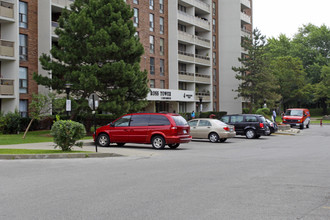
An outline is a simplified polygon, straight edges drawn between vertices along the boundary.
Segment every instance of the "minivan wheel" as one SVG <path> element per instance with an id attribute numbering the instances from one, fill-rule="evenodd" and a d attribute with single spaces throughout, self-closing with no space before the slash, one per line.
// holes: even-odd
<path id="1" fill-rule="evenodd" d="M 100 134 L 99 136 L 98 134 L 97 143 L 98 145 L 102 147 L 106 147 L 109 146 L 110 143 L 110 139 L 108 135 L 106 134 Z"/>
<path id="2" fill-rule="evenodd" d="M 306 128 L 309 128 L 309 124 L 310 124 L 309 122 L 306 126 Z"/>
<path id="3" fill-rule="evenodd" d="M 245 134 L 246 136 L 246 138 L 251 139 L 255 138 L 256 134 L 256 132 L 252 129 L 248 129 Z"/>
<path id="4" fill-rule="evenodd" d="M 213 143 L 217 143 L 219 141 L 219 137 L 217 133 L 215 133 L 213 132 L 209 134 L 209 140 Z"/>
<path id="5" fill-rule="evenodd" d="M 156 149 L 164 149 L 165 145 L 165 140 L 162 136 L 158 135 L 156 136 L 154 136 L 151 141 L 152 145 L 153 148 Z"/>
<path id="6" fill-rule="evenodd" d="M 176 143 L 174 144 L 168 144 L 168 145 L 171 149 L 175 149 L 180 146 L 180 143 Z"/>

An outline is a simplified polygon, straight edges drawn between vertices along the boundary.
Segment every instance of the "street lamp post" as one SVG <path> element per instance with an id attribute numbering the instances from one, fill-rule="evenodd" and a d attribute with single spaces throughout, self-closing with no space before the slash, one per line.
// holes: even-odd
<path id="1" fill-rule="evenodd" d="M 200 111 L 198 112 L 200 112 L 200 116 L 201 116 L 202 108 L 202 104 L 203 98 L 201 95 L 199 98 L 200 103 L 199 106 Z"/>
<path id="2" fill-rule="evenodd" d="M 65 83 L 65 88 L 67 96 L 66 103 L 66 107 L 67 117 L 69 117 L 69 112 L 71 112 L 71 100 L 69 99 L 69 95 L 71 90 L 71 86 L 72 84 L 67 83 L 66 85 Z"/>

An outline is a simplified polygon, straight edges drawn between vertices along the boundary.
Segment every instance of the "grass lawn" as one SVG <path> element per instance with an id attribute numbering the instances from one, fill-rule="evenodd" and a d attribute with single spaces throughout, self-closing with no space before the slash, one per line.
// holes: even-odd
<path id="1" fill-rule="evenodd" d="M 25 139 L 22 138 L 24 134 L 24 132 L 22 132 L 19 134 L 0 134 L 0 145 L 22 144 L 29 143 L 51 142 L 53 142 L 53 138 L 50 134 L 50 130 L 45 130 L 41 131 L 29 131 L 26 136 Z M 92 139 L 92 137 L 91 136 L 87 136 L 83 139 Z"/>
<path id="2" fill-rule="evenodd" d="M 61 150 L 42 150 L 24 149 L 0 149 L 0 154 L 50 154 L 67 153 L 92 153 L 94 152 L 82 151 L 67 151 L 65 152 Z"/>

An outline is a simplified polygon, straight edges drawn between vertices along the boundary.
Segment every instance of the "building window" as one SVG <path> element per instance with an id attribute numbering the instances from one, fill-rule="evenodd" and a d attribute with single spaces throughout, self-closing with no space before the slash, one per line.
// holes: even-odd
<path id="1" fill-rule="evenodd" d="M 213 16 L 217 15 L 216 14 L 216 4 L 214 1 L 212 4 L 212 8 Z"/>
<path id="2" fill-rule="evenodd" d="M 162 17 L 160 17 L 160 34 L 164 34 L 164 18 Z"/>
<path id="3" fill-rule="evenodd" d="M 155 80 L 154 79 L 150 79 L 150 88 L 155 88 Z"/>
<path id="4" fill-rule="evenodd" d="M 22 28 L 27 28 L 28 22 L 27 11 L 28 13 L 28 6 L 26 2 L 21 2 L 20 0 L 19 5 L 19 27 Z"/>
<path id="5" fill-rule="evenodd" d="M 150 53 L 153 54 L 154 54 L 155 49 L 154 40 L 154 36 L 149 36 L 150 49 Z"/>
<path id="6" fill-rule="evenodd" d="M 184 44 L 179 43 L 178 46 L 179 51 L 184 52 L 186 52 L 186 45 Z"/>
<path id="7" fill-rule="evenodd" d="M 133 19 L 134 27 L 138 27 L 139 25 L 139 10 L 136 8 L 132 9 L 134 10 L 134 14 Z"/>
<path id="8" fill-rule="evenodd" d="M 134 35 L 135 37 L 139 38 L 139 32 L 135 32 Z"/>
<path id="9" fill-rule="evenodd" d="M 213 111 L 217 111 L 217 104 L 218 103 L 214 102 L 213 107 Z"/>
<path id="10" fill-rule="evenodd" d="M 216 69 L 213 69 L 213 81 L 216 81 L 217 79 Z"/>
<path id="11" fill-rule="evenodd" d="M 180 112 L 184 113 L 187 112 L 187 103 L 185 102 L 180 102 L 179 105 L 179 112 L 182 113 Z"/>
<path id="12" fill-rule="evenodd" d="M 183 72 L 186 73 L 186 64 L 182 63 L 179 63 L 179 72 Z"/>
<path id="13" fill-rule="evenodd" d="M 160 75 L 163 76 L 165 75 L 165 63 L 164 59 L 160 59 Z"/>
<path id="14" fill-rule="evenodd" d="M 153 10 L 154 8 L 154 0 L 149 0 L 149 9 Z"/>
<path id="15" fill-rule="evenodd" d="M 213 64 L 215 67 L 216 63 L 216 52 L 213 52 Z"/>
<path id="16" fill-rule="evenodd" d="M 165 89 L 165 80 L 160 80 L 160 87 L 161 89 Z"/>
<path id="17" fill-rule="evenodd" d="M 187 83 L 183 82 L 179 82 L 179 90 L 187 90 Z"/>
<path id="18" fill-rule="evenodd" d="M 216 32 L 216 20 L 214 19 L 212 19 L 212 24 L 213 32 Z"/>
<path id="19" fill-rule="evenodd" d="M 186 13 L 186 7 L 182 5 L 178 4 L 178 10 Z"/>
<path id="20" fill-rule="evenodd" d="M 164 55 L 164 39 L 162 38 L 160 38 L 160 55 Z"/>
<path id="21" fill-rule="evenodd" d="M 27 85 L 28 69 L 25 67 L 20 67 L 19 70 L 19 92 L 22 93 L 27 93 Z"/>
<path id="22" fill-rule="evenodd" d="M 149 27 L 150 31 L 154 31 L 154 15 L 153 14 L 149 14 Z"/>
<path id="23" fill-rule="evenodd" d="M 155 59 L 152 57 L 150 57 L 150 74 L 153 75 L 155 74 Z"/>
<path id="24" fill-rule="evenodd" d="M 217 87 L 215 84 L 213 87 L 213 96 L 216 100 L 217 96 Z"/>
<path id="25" fill-rule="evenodd" d="M 214 50 L 216 47 L 216 37 L 214 34 L 212 37 L 212 43 Z"/>
<path id="26" fill-rule="evenodd" d="M 28 100 L 22 100 L 22 98 L 19 102 L 19 110 L 21 117 L 28 117 Z"/>
<path id="27" fill-rule="evenodd" d="M 163 0 L 159 0 L 160 12 L 160 13 L 164 13 L 164 1 Z"/>
<path id="28" fill-rule="evenodd" d="M 134 5 L 135 4 L 139 4 L 139 1 L 137 0 L 133 0 Z"/>
<path id="29" fill-rule="evenodd" d="M 28 57 L 27 54 L 28 56 L 27 45 L 27 35 L 21 34 L 19 36 L 19 57 L 21 61 L 27 61 Z"/>
<path id="30" fill-rule="evenodd" d="M 178 24 L 178 30 L 181 31 L 186 32 L 186 26 L 181 24 Z"/>

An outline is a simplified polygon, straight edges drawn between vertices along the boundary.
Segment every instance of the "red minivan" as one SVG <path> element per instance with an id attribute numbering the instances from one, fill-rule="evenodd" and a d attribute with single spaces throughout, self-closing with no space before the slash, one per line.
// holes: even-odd
<path id="1" fill-rule="evenodd" d="M 152 144 L 153 148 L 158 149 L 163 149 L 166 144 L 173 149 L 177 148 L 182 143 L 186 143 L 190 142 L 192 138 L 190 135 L 190 127 L 185 119 L 181 115 L 172 113 L 134 113 L 132 114 L 127 114 L 119 118 L 107 125 L 99 128 L 96 131 L 96 138 L 93 134 L 94 141 L 96 141 L 98 145 L 104 147 L 109 146 L 110 143 L 115 143 L 119 146 L 122 146 L 126 143 L 131 143 Z"/>
<path id="2" fill-rule="evenodd" d="M 302 130 L 306 125 L 306 128 L 309 128 L 310 120 L 310 112 L 308 109 L 298 108 L 293 108 L 291 109 L 287 109 L 282 119 L 282 120 L 284 124 L 288 124 L 292 127 L 293 126 L 299 126 Z"/>

